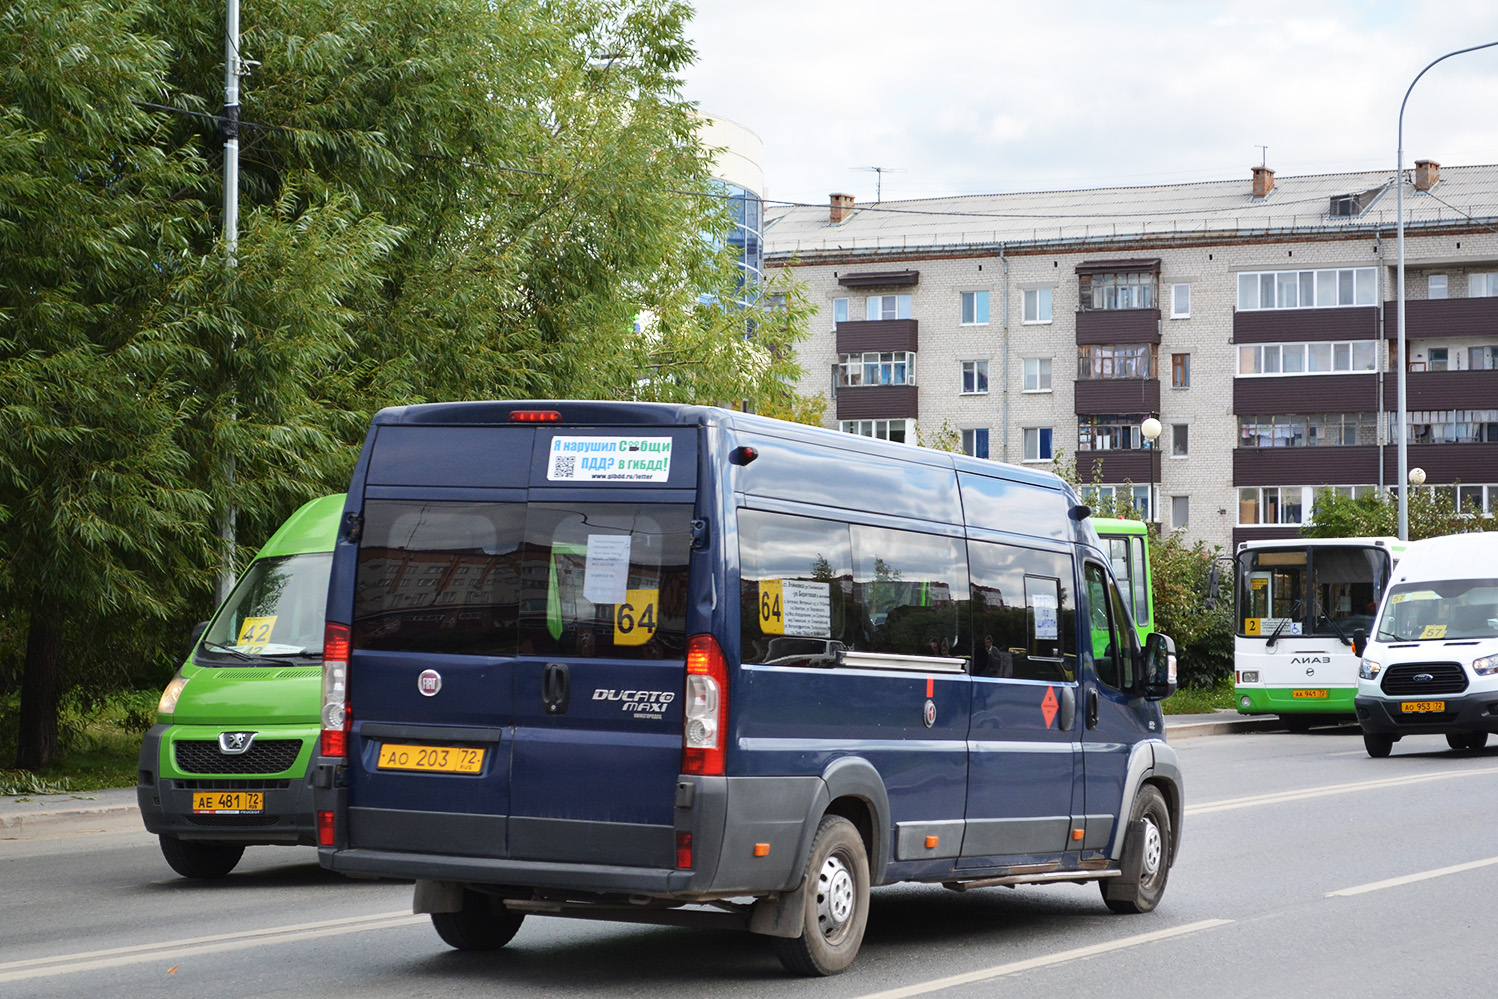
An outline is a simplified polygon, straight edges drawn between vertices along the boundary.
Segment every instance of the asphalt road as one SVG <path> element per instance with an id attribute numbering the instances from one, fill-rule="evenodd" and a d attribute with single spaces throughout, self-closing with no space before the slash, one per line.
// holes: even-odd
<path id="1" fill-rule="evenodd" d="M 798 996 L 971 999 L 981 996 L 1155 997 L 1491 995 L 1493 930 L 1498 903 L 1498 747 L 1477 753 L 1450 753 L 1440 737 L 1405 739 L 1387 760 L 1369 760 L 1354 729 L 1295 735 L 1279 732 L 1178 740 L 1189 795 L 1184 846 L 1160 909 L 1146 916 L 1114 916 L 1103 907 L 1095 886 L 1062 885 L 954 893 L 939 887 L 901 886 L 876 890 L 864 951 L 849 973 L 826 980 L 788 979 L 762 940 L 743 934 L 530 917 L 510 946 L 488 956 L 452 952 L 437 938 L 426 917 L 409 916 L 409 886 L 345 880 L 321 871 L 310 848 L 252 848 L 232 876 L 216 884 L 176 878 L 161 858 L 153 837 L 105 819 L 33 829 L 30 838 L 0 840 L 0 996 L 270 996 L 635 995 L 703 998 L 793 992 Z"/>

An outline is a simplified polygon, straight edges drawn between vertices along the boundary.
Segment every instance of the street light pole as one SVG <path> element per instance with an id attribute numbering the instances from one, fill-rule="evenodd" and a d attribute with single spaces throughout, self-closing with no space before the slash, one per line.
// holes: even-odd
<path id="1" fill-rule="evenodd" d="M 1149 521 L 1159 523 L 1157 509 L 1155 465 L 1157 460 L 1158 450 L 1156 443 L 1163 429 L 1161 422 L 1154 417 L 1150 417 L 1141 422 L 1140 428 L 1142 436 L 1148 441 L 1150 476 L 1147 513 Z"/>
<path id="2" fill-rule="evenodd" d="M 1397 360 L 1398 373 L 1397 396 L 1399 433 L 1398 442 L 1398 479 L 1399 485 L 1398 518 L 1398 538 L 1403 541 L 1408 541 L 1408 421 L 1406 385 L 1408 373 L 1405 322 L 1405 271 L 1403 191 L 1404 186 L 1403 163 L 1403 117 L 1408 98 L 1418 80 L 1436 64 L 1453 56 L 1498 45 L 1497 41 L 1447 53 L 1433 61 L 1417 74 L 1404 95 L 1399 114 L 1396 168 L 1397 214 L 1397 273 L 1396 288 Z"/>

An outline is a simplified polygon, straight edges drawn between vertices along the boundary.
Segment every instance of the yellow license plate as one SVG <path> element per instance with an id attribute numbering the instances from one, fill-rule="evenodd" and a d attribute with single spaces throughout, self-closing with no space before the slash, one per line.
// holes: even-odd
<path id="1" fill-rule="evenodd" d="M 1445 701 L 1409 701 L 1401 703 L 1401 713 L 1417 713 L 1442 712 L 1446 710 Z"/>
<path id="2" fill-rule="evenodd" d="M 1328 696 L 1328 691 L 1324 689 L 1297 689 L 1292 691 L 1292 699 L 1326 699 Z"/>
<path id="3" fill-rule="evenodd" d="M 474 774 L 481 771 L 485 755 L 484 748 L 429 746 L 386 743 L 380 747 L 377 763 L 378 769 Z"/>
<path id="4" fill-rule="evenodd" d="M 192 809 L 195 814 L 257 814 L 262 812 L 264 807 L 263 792 L 237 791 L 216 791 L 212 792 L 194 792 L 192 800 Z"/>

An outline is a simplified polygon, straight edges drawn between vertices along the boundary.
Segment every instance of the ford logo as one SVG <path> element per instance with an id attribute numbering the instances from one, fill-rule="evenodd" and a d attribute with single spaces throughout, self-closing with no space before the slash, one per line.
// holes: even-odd
<path id="1" fill-rule="evenodd" d="M 1435 679 L 1433 675 L 1428 673 L 1421 673 L 1413 676 L 1412 678 L 1414 682 L 1427 683 L 1432 681 Z"/>

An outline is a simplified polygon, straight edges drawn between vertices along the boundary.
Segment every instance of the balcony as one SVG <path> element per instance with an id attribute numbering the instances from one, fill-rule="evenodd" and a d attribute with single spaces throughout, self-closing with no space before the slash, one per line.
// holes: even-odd
<path id="1" fill-rule="evenodd" d="M 1320 485 L 1394 485 L 1399 478 L 1397 443 L 1381 447 L 1373 445 L 1267 448 L 1235 448 L 1233 455 L 1233 480 L 1235 486 Z M 1498 444 L 1412 444 L 1408 445 L 1408 466 L 1425 469 L 1429 484 L 1498 482 Z M 1078 466 L 1080 477 L 1082 464 L 1079 454 Z"/>
<path id="2" fill-rule="evenodd" d="M 1158 378 L 1078 379 L 1074 384 L 1074 411 L 1079 415 L 1102 415 L 1118 413 L 1158 413 L 1160 409 L 1160 382 Z"/>
<path id="3" fill-rule="evenodd" d="M 916 385 L 872 385 L 868 386 L 839 386 L 836 395 L 836 416 L 837 420 L 864 419 L 918 419 L 918 391 Z"/>
<path id="4" fill-rule="evenodd" d="M 1487 337 L 1498 343 L 1498 297 L 1405 301 L 1406 339 L 1419 338 L 1444 338 Z M 1391 342 L 1397 339 L 1397 302 L 1389 301 L 1385 303 L 1386 335 Z"/>
<path id="5" fill-rule="evenodd" d="M 1462 370 L 1458 371 L 1415 371 L 1409 373 L 1406 394 L 1407 410 L 1483 409 L 1498 408 L 1498 370 Z M 1396 387 L 1392 382 L 1386 391 L 1385 408 L 1391 410 L 1397 409 Z"/>
<path id="6" fill-rule="evenodd" d="M 1233 342 L 1239 344 L 1288 342 L 1368 340 L 1377 338 L 1379 309 L 1375 306 L 1295 309 L 1274 309 L 1235 311 Z"/>
<path id="7" fill-rule="evenodd" d="M 1076 312 L 1076 344 L 1081 345 L 1160 343 L 1160 310 L 1156 308 L 1141 309 L 1108 309 L 1084 310 Z"/>
<path id="8" fill-rule="evenodd" d="M 1144 485 L 1160 480 L 1160 449 L 1136 449 L 1132 450 L 1077 450 L 1076 459 L 1078 480 L 1085 485 L 1095 481 L 1107 484 L 1117 484 L 1128 482 L 1138 485 Z"/>
<path id="9" fill-rule="evenodd" d="M 1281 413 L 1374 412 L 1378 410 L 1378 383 L 1376 373 L 1349 374 L 1279 375 L 1234 378 L 1233 387 L 1233 413 L 1241 415 L 1269 415 Z M 1393 402 L 1394 385 L 1387 386 L 1386 406 Z"/>
<path id="10" fill-rule="evenodd" d="M 888 319 L 884 320 L 855 320 L 836 323 L 836 344 L 839 355 L 866 352 L 904 351 L 914 352 L 918 350 L 918 321 L 914 319 Z"/>

